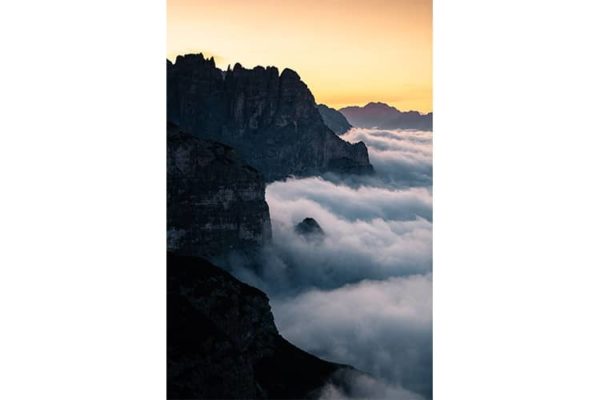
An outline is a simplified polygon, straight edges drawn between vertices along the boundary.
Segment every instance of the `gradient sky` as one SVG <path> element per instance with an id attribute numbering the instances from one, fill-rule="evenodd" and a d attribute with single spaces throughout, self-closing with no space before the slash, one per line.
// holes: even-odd
<path id="1" fill-rule="evenodd" d="M 273 0 L 168 0 L 167 57 L 172 60 L 180 54 L 201 52 L 214 57 L 218 66 L 225 69 L 237 62 L 248 68 L 258 65 L 275 65 L 281 70 L 286 67 L 294 69 L 308 85 L 318 102 L 337 108 L 349 105 L 363 105 L 371 101 L 383 101 L 402 110 L 432 111 L 432 0 Z"/>

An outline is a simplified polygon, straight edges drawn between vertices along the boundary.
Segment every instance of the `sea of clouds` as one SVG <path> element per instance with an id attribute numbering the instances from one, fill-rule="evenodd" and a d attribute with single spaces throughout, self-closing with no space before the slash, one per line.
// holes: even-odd
<path id="1" fill-rule="evenodd" d="M 367 146 L 370 160 L 376 171 L 376 176 L 388 186 L 396 187 L 407 186 L 431 187 L 432 183 L 432 131 L 386 131 L 367 129 L 354 128 L 342 136 L 344 140 L 354 143 L 362 140 Z"/>
<path id="2" fill-rule="evenodd" d="M 277 325 L 283 336 L 301 348 L 328 360 L 345 363 L 380 379 L 389 385 L 394 385 L 425 394 L 431 392 L 431 344 L 432 288 L 431 275 L 415 275 L 407 277 L 398 277 L 380 281 L 364 281 L 332 290 L 310 290 L 298 296 L 273 300 L 272 305 Z"/>
<path id="3" fill-rule="evenodd" d="M 277 326 L 283 336 L 299 347 L 327 360 L 351 365 L 366 374 L 346 372 L 348 385 L 342 387 L 332 384 L 325 387 L 321 397 L 325 399 L 366 398 L 414 399 L 431 398 L 432 350 L 432 133 L 417 131 L 387 131 L 354 128 L 341 137 L 350 142 L 363 141 L 368 147 L 370 160 L 376 171 L 374 176 L 348 178 L 332 175 L 275 182 L 267 186 L 266 197 L 270 210 L 274 241 L 260 254 L 260 261 L 251 268 L 233 263 L 235 276 L 268 292 Z M 326 234 L 322 240 L 299 235 L 293 227 L 307 217 L 315 218 Z"/>

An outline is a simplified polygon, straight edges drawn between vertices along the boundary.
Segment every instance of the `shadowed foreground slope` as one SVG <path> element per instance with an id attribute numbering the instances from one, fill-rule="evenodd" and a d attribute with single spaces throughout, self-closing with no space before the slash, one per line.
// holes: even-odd
<path id="1" fill-rule="evenodd" d="M 176 255 L 169 253 L 167 258 L 168 298 L 167 336 L 168 358 L 168 399 L 243 398 L 262 399 L 271 398 L 286 399 L 317 398 L 324 385 L 336 380 L 340 372 L 352 368 L 324 361 L 299 349 L 280 336 L 274 323 L 267 296 L 261 291 L 239 281 L 228 273 L 203 259 Z"/>

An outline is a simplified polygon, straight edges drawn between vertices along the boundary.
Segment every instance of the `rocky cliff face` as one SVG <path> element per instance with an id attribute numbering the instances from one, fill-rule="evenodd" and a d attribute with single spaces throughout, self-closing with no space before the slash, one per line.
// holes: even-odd
<path id="1" fill-rule="evenodd" d="M 347 131 L 353 127 L 348 121 L 343 114 L 338 111 L 323 104 L 318 104 L 318 110 L 326 126 L 339 136 Z"/>
<path id="2" fill-rule="evenodd" d="M 387 104 L 386 103 L 369 103 L 363 107 L 356 106 L 346 107 L 339 110 L 353 126 L 365 128 L 396 129 L 412 129 L 432 131 L 433 113 L 423 114 L 416 111 L 411 111 L 403 112 Z"/>
<path id="3" fill-rule="evenodd" d="M 242 162 L 231 147 L 210 140 L 200 139 L 182 131 L 170 124 L 167 129 L 167 203 L 168 249 L 179 254 L 194 255 L 209 257 L 225 254 L 231 250 L 241 250 L 257 248 L 269 240 L 271 236 L 271 229 L 269 211 L 265 198 L 265 184 L 258 171 Z"/>
<path id="4" fill-rule="evenodd" d="M 200 258 L 177 256 L 169 253 L 167 262 L 168 286 L 167 346 L 168 350 L 168 398 L 179 399 L 234 398 L 257 399 L 273 398 L 282 399 L 295 399 L 316 398 L 324 384 L 335 382 L 340 371 L 347 371 L 348 367 L 324 361 L 297 348 L 281 337 L 277 331 L 266 295 L 259 290 L 242 283 L 221 269 Z"/>
<path id="5" fill-rule="evenodd" d="M 237 63 L 232 70 L 222 71 L 216 67 L 213 59 L 207 59 L 200 55 L 178 56 L 175 63 L 167 62 L 167 119 L 178 125 L 181 129 L 198 137 L 212 139 L 233 146 L 246 161 L 261 172 L 268 181 L 284 178 L 290 175 L 302 176 L 317 175 L 328 171 L 360 174 L 373 172 L 364 143 L 350 144 L 337 137 L 323 122 L 310 91 L 295 71 L 284 69 L 280 75 L 276 67 L 246 69 Z"/>

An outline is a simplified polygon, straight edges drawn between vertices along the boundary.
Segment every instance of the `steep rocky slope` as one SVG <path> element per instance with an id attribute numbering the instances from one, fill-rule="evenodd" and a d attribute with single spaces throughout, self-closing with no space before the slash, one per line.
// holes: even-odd
<path id="1" fill-rule="evenodd" d="M 340 135 L 348 131 L 352 126 L 348 121 L 343 114 L 338 111 L 323 104 L 318 104 L 318 110 L 326 126 L 332 130 L 336 134 Z"/>
<path id="2" fill-rule="evenodd" d="M 356 106 L 346 107 L 339 110 L 353 126 L 365 128 L 396 129 L 414 129 L 431 131 L 433 122 L 433 113 L 422 114 L 416 111 L 412 111 L 402 112 L 395 108 L 384 103 L 377 102 L 368 104 L 363 107 Z"/>
<path id="3" fill-rule="evenodd" d="M 265 184 L 258 171 L 245 164 L 231 147 L 213 141 L 201 139 L 181 131 L 173 125 L 167 125 L 167 207 L 168 249 L 181 254 L 207 256 L 218 256 L 233 249 L 241 250 L 257 248 L 271 239 L 271 229 L 269 211 L 265 198 Z"/>
<path id="4" fill-rule="evenodd" d="M 317 175 L 328 171 L 355 174 L 371 173 L 373 169 L 369 161 L 367 149 L 363 143 L 350 144 L 336 136 L 324 123 L 316 106 L 313 95 L 297 73 L 286 68 L 280 73 L 276 67 L 245 69 L 239 64 L 224 72 L 216 67 L 213 59 L 207 59 L 200 55 L 178 56 L 175 63 L 167 62 L 167 118 L 185 131 L 199 137 L 213 139 L 234 147 L 246 162 L 260 171 L 268 182 L 291 175 L 302 176 Z"/>
<path id="5" fill-rule="evenodd" d="M 259 290 L 242 283 L 226 272 L 203 259 L 169 254 L 167 262 L 168 286 L 167 344 L 168 350 L 168 398 L 175 399 L 241 398 L 246 399 L 301 399 L 318 397 L 321 388 L 327 383 L 344 385 L 344 381 L 338 382 L 340 373 L 350 368 L 345 366 L 324 361 L 295 347 L 279 335 L 274 323 L 267 296 Z"/>

